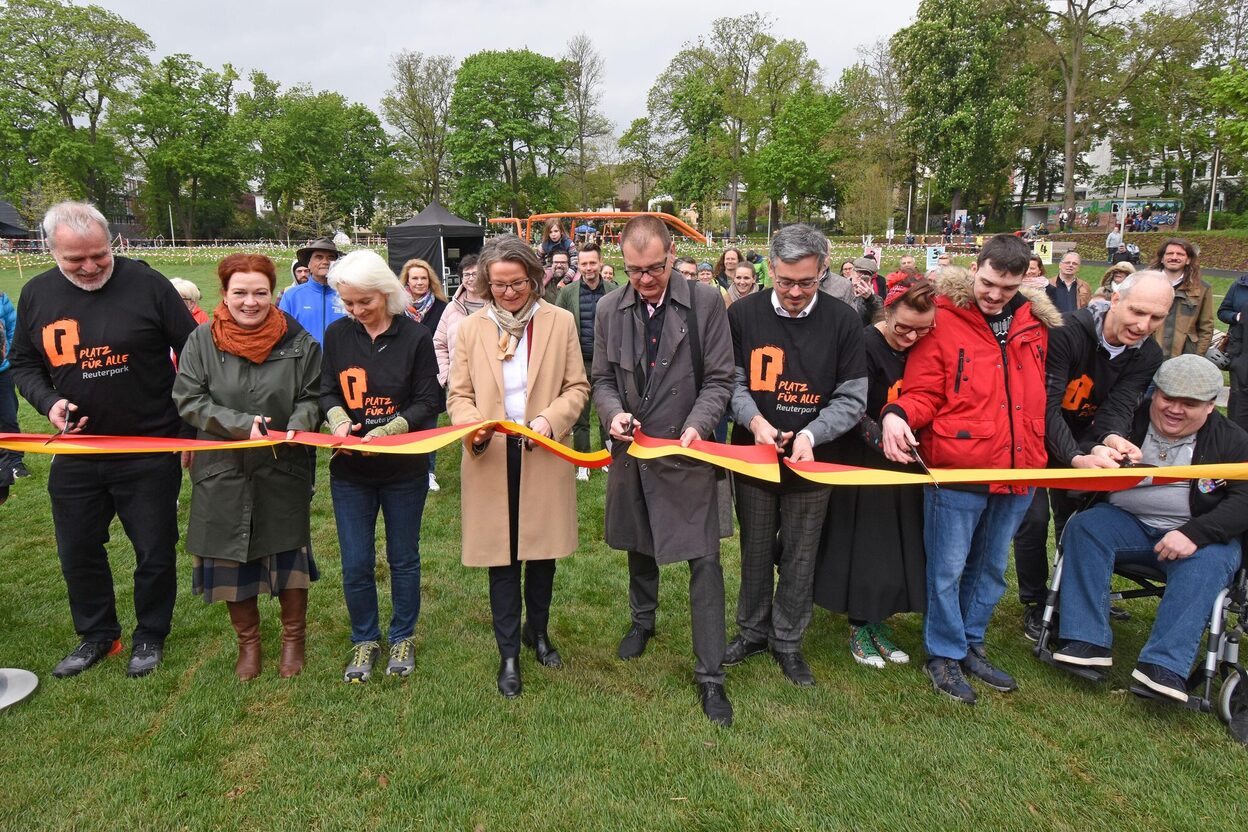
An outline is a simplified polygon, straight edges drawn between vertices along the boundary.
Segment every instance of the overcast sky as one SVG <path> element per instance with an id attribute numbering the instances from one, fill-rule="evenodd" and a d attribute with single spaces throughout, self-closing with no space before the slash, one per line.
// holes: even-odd
<path id="1" fill-rule="evenodd" d="M 617 134 L 645 112 L 646 95 L 653 82 L 682 44 L 709 33 L 712 19 L 766 10 L 773 18 L 776 37 L 804 39 L 830 82 L 857 59 L 857 48 L 888 36 L 912 20 L 918 0 L 804 2 L 777 0 L 764 4 L 728 0 L 680 2 L 647 0 L 619 3 L 475 0 L 320 4 L 285 0 L 164 0 L 93 0 L 146 30 L 155 44 L 155 58 L 185 52 L 215 70 L 230 62 L 243 76 L 258 68 L 285 86 L 306 82 L 316 90 L 332 90 L 379 111 L 379 100 L 390 85 L 389 58 L 401 49 L 463 57 L 484 49 L 525 48 L 559 58 L 568 39 L 583 31 L 591 37 L 605 60 L 603 110 L 614 123 Z"/>

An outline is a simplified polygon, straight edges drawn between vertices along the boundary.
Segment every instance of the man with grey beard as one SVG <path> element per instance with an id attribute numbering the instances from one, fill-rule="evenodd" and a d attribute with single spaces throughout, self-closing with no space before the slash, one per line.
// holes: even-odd
<path id="1" fill-rule="evenodd" d="M 21 395 L 61 433 L 87 432 L 99 435 L 170 437 L 185 434 L 171 396 L 174 374 L 170 353 L 179 354 L 195 323 L 170 281 L 140 261 L 112 256 L 107 221 L 92 205 L 66 201 L 49 208 L 42 225 L 56 266 L 30 280 L 21 292 L 12 359 L 13 376 Z M 176 590 L 177 503 L 181 474 L 176 453 L 107 455 L 57 455 L 52 462 L 48 485 L 59 558 L 67 586 L 71 615 L 81 643 L 52 671 L 56 677 L 75 676 L 122 648 L 106 545 L 113 516 L 118 516 L 135 550 L 134 597 L 136 620 L 128 676 L 145 676 L 159 665 L 170 626 Z"/>

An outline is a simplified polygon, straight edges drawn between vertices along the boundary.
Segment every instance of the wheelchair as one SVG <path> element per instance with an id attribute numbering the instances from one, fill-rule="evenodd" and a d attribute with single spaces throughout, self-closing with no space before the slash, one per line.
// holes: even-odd
<path id="1" fill-rule="evenodd" d="M 1196 711 L 1217 713 L 1230 732 L 1240 743 L 1248 745 L 1248 673 L 1240 662 L 1239 649 L 1248 621 L 1248 567 L 1242 561 L 1229 585 L 1218 594 L 1212 606 L 1203 661 L 1199 662 L 1187 679 L 1188 698 L 1185 703 L 1175 702 L 1134 681 L 1129 689 L 1132 694 L 1145 699 L 1157 699 Z M 1103 682 L 1108 674 L 1100 668 L 1079 666 L 1057 661 L 1052 654 L 1056 648 L 1058 603 L 1063 567 L 1065 530 L 1063 528 L 1042 613 L 1039 637 L 1032 653 L 1041 661 L 1072 675 L 1094 682 Z M 1165 573 L 1153 567 L 1130 564 L 1117 564 L 1112 573 L 1133 585 L 1121 590 L 1111 588 L 1109 599 L 1111 603 L 1121 600 L 1148 597 L 1161 597 L 1165 588 Z M 1215 696 L 1215 682 L 1220 683 Z"/>

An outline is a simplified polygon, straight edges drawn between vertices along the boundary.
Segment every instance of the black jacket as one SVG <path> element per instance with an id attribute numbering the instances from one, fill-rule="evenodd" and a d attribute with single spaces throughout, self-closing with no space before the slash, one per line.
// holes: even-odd
<path id="1" fill-rule="evenodd" d="M 1098 329 L 1104 322 L 1090 307 L 1063 315 L 1063 326 L 1050 331 L 1048 356 L 1046 362 L 1046 442 L 1051 466 L 1068 467 L 1073 457 L 1081 453 L 1080 444 L 1090 439 L 1094 445 L 1110 434 L 1125 436 L 1130 429 L 1136 407 L 1162 360 L 1161 349 L 1152 338 L 1146 338 L 1139 347 L 1126 349 L 1113 360 L 1101 344 Z"/>
<path id="2" fill-rule="evenodd" d="M 1199 547 L 1217 543 L 1225 543 L 1248 532 L 1248 480 L 1192 480 L 1189 486 L 1189 504 L 1192 518 L 1177 529 Z M 1214 409 L 1197 435 L 1192 465 L 1248 462 L 1248 433 Z M 1149 402 L 1145 401 L 1137 410 L 1129 439 L 1138 446 L 1143 443 L 1149 424 Z M 1201 491 L 1201 483 L 1214 486 L 1206 493 Z M 1095 501 L 1106 499 L 1109 493 L 1103 491 Z"/>

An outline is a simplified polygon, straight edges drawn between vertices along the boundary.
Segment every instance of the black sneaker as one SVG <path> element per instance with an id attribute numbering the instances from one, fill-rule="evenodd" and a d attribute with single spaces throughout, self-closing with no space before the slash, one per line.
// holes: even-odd
<path id="1" fill-rule="evenodd" d="M 976 693 L 965 680 L 958 662 L 947 658 L 931 658 L 925 663 L 924 672 L 931 680 L 935 690 L 959 702 L 969 705 L 974 705 L 977 700 Z"/>
<path id="2" fill-rule="evenodd" d="M 131 656 L 126 673 L 129 678 L 136 678 L 146 676 L 156 669 L 163 659 L 163 645 L 156 643 L 136 643 L 133 647 Z"/>
<path id="3" fill-rule="evenodd" d="M 121 651 L 121 644 L 119 640 L 107 640 L 105 641 L 83 641 L 54 668 L 53 676 L 57 678 L 65 678 L 78 675 L 108 656 Z"/>
<path id="4" fill-rule="evenodd" d="M 1098 667 L 1107 668 L 1112 667 L 1112 655 L 1110 649 L 1080 641 L 1069 641 L 1053 653 L 1054 660 L 1068 664 L 1087 667 Z"/>
<path id="5" fill-rule="evenodd" d="M 1042 624 L 1043 610 L 1043 605 L 1036 603 L 1030 603 L 1025 605 L 1022 617 L 1024 635 L 1029 640 L 1033 642 L 1037 642 L 1039 638 Z"/>
<path id="6" fill-rule="evenodd" d="M 1155 664 L 1140 662 L 1132 672 L 1132 678 L 1151 690 L 1161 695 L 1182 703 L 1188 702 L 1187 680 L 1181 676 L 1165 668 Z"/>
<path id="7" fill-rule="evenodd" d="M 26 467 L 23 462 L 18 462 L 12 469 L 13 476 L 18 479 L 30 477 L 31 475 L 29 471 Z"/>
<path id="8" fill-rule="evenodd" d="M 1010 692 L 1017 689 L 1017 683 L 1012 677 L 989 662 L 982 644 L 968 645 L 968 653 L 961 663 L 961 668 L 965 673 L 978 679 L 997 691 L 1004 692 Z"/>
<path id="9" fill-rule="evenodd" d="M 649 641 L 654 635 L 656 631 L 634 623 L 619 644 L 617 652 L 618 657 L 623 660 L 629 660 L 634 659 L 642 655 Z"/>
<path id="10" fill-rule="evenodd" d="M 723 662 L 723 666 L 729 667 L 738 665 L 751 656 L 763 653 L 768 649 L 767 641 L 751 642 L 743 634 L 738 634 L 728 644 L 725 651 Z"/>
<path id="11" fill-rule="evenodd" d="M 711 722 L 722 727 L 731 727 L 733 719 L 733 709 L 722 684 L 711 682 L 703 682 L 698 685 L 701 704 L 704 713 Z"/>

